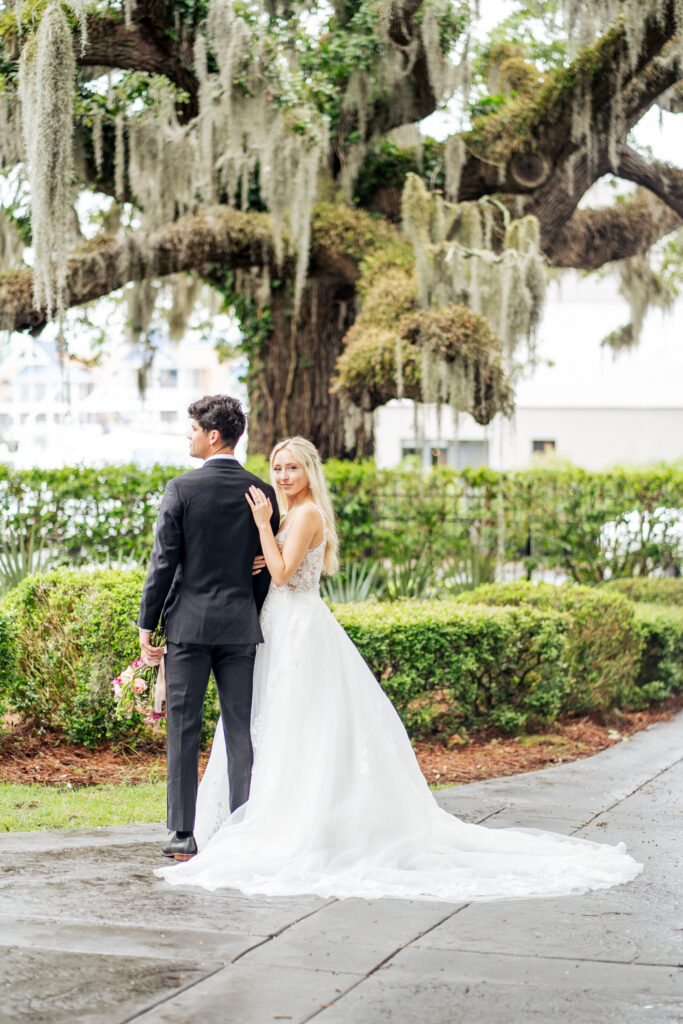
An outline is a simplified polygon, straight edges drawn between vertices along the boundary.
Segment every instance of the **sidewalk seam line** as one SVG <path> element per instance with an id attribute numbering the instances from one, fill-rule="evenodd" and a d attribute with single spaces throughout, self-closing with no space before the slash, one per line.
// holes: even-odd
<path id="1" fill-rule="evenodd" d="M 588 827 L 598 818 L 608 813 L 633 796 L 653 781 L 659 778 L 664 774 L 674 768 L 683 761 L 683 757 L 680 757 L 644 781 L 633 790 L 622 797 L 607 807 L 593 815 L 589 820 L 576 828 L 568 834 L 573 835 L 583 829 Z"/>
<path id="2" fill-rule="evenodd" d="M 343 992 L 337 997 L 315 1011 L 309 1016 L 302 1019 L 298 1024 L 306 1024 L 343 999 L 356 988 L 361 985 L 395 957 L 399 953 L 408 948 L 421 938 L 440 926 L 470 905 L 466 902 L 429 927 L 425 929 L 407 942 L 399 946 Z"/>
<path id="3" fill-rule="evenodd" d="M 249 947 L 227 963 L 222 964 L 214 970 L 193 982 L 171 994 L 136 1012 L 132 1015 L 118 1022 L 118 1024 L 127 1024 L 164 1005 L 171 1002 L 179 996 L 221 972 L 229 968 L 247 954 L 268 943 L 299 923 L 314 915 L 338 900 L 333 899 L 327 901 L 320 906 L 283 926 L 282 928 Z"/>

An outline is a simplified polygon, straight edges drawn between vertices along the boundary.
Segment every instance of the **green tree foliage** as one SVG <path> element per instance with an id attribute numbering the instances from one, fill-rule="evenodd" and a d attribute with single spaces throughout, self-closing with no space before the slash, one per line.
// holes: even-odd
<path id="1" fill-rule="evenodd" d="M 484 40 L 478 36 L 475 0 L 348 0 L 323 7 L 308 0 L 25 0 L 0 4 L 0 165 L 6 184 L 0 227 L 0 304 L 3 328 L 39 332 L 51 315 L 130 287 L 132 308 L 149 307 L 150 281 L 190 271 L 216 287 L 242 323 L 251 409 L 257 413 L 249 442 L 262 453 L 283 433 L 308 435 L 327 455 L 369 455 L 373 443 L 366 413 L 401 391 L 434 397 L 430 379 L 448 370 L 444 399 L 486 421 L 509 409 L 517 362 L 510 340 L 535 329 L 542 299 L 543 264 L 592 268 L 627 257 L 628 293 L 637 298 L 630 323 L 610 336 L 615 345 L 635 340 L 648 303 L 665 304 L 680 278 L 680 239 L 667 246 L 657 274 L 642 259 L 657 240 L 678 228 L 683 214 L 683 172 L 633 150 L 628 132 L 654 104 L 680 111 L 679 6 L 677 0 L 521 3 Z M 401 247 L 414 247 L 413 268 L 401 261 L 394 284 L 405 300 L 393 323 L 379 307 L 371 316 L 366 257 L 390 261 Z M 435 210 L 427 240 L 401 228 L 401 196 L 417 177 Z M 583 196 L 607 171 L 642 188 L 635 197 L 604 209 L 577 208 Z M 464 113 L 443 143 L 423 137 L 414 127 L 445 106 Z M 374 241 L 361 248 L 328 227 L 353 216 L 376 228 Z M 517 253 L 503 240 L 515 219 L 533 227 L 535 252 Z M 99 227 L 78 223 L 79 198 L 94 190 L 102 205 Z M 450 229 L 483 210 L 485 230 L 465 247 Z M 145 344 L 144 318 L 131 318 L 141 344 Z M 349 360 L 364 366 L 352 381 Z M 501 291 L 511 302 L 485 302 Z M 505 287 L 490 286 L 500 268 Z M 34 266 L 22 259 L 30 243 Z"/>

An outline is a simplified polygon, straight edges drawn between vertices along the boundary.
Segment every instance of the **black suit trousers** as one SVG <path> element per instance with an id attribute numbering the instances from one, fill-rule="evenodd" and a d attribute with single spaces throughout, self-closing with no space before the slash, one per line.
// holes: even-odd
<path id="1" fill-rule="evenodd" d="M 199 751 L 204 702 L 211 671 L 216 681 L 226 743 L 231 807 L 233 811 L 248 800 L 253 760 L 250 726 L 255 644 L 222 644 L 212 645 L 168 642 L 166 659 L 167 693 L 167 823 L 170 830 L 191 831 L 194 827 L 198 779 Z"/>

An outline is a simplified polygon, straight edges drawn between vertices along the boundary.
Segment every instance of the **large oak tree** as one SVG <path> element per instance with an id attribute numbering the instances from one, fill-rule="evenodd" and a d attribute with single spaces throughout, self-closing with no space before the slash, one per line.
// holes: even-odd
<path id="1" fill-rule="evenodd" d="M 530 43 L 522 12 L 471 57 L 468 49 L 474 18 L 467 0 L 336 0 L 332 6 L 300 0 L 83 0 L 15 0 L 1 5 L 0 153 L 7 180 L 29 182 L 30 224 L 21 201 L 6 204 L 1 243 L 0 316 L 5 329 L 38 332 L 63 309 L 101 298 L 128 284 L 191 271 L 217 288 L 240 319 L 249 360 L 250 446 L 264 452 L 282 434 L 304 433 L 328 455 L 368 453 L 373 445 L 369 412 L 398 394 L 452 399 L 484 423 L 512 403 L 506 360 L 519 333 L 533 331 L 542 298 L 537 256 L 551 266 L 595 269 L 608 262 L 641 256 L 683 221 L 683 170 L 645 157 L 629 145 L 629 132 L 652 106 L 683 107 L 678 85 L 681 78 L 681 0 L 574 0 L 536 5 L 548 23 L 548 45 Z M 115 206 L 100 234 L 84 243 L 73 223 L 74 195 L 85 188 L 113 198 Z M 443 144 L 408 137 L 408 130 L 458 94 L 466 114 Z M 640 186 L 632 196 L 604 209 L 577 208 L 586 191 L 607 173 Z M 34 245 L 35 271 L 21 264 L 22 241 Z M 493 303 L 499 289 L 510 291 L 502 306 Z"/>

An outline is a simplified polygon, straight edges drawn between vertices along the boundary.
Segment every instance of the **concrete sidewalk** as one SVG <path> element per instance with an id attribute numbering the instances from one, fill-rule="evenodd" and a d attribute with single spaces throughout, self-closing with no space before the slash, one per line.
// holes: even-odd
<path id="1" fill-rule="evenodd" d="M 681 849 L 683 834 L 683 714 L 674 721 L 657 725 L 590 759 L 534 773 L 444 790 L 436 794 L 445 808 L 463 818 L 496 827 L 522 824 L 614 843 L 622 840 L 646 868 L 632 884 L 597 893 L 560 899 L 453 905 L 429 902 L 248 898 L 232 892 L 212 894 L 170 888 L 151 874 L 167 831 L 158 825 L 52 833 L 9 834 L 0 839 L 0 1019 L 4 1021 L 168 1024 L 265 1024 L 276 1020 L 328 1024 L 480 1024 L 530 1021 L 575 1024 L 683 1022 L 683 917 L 681 913 Z"/>

